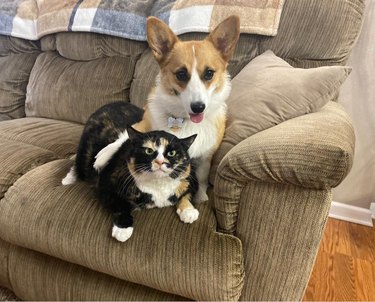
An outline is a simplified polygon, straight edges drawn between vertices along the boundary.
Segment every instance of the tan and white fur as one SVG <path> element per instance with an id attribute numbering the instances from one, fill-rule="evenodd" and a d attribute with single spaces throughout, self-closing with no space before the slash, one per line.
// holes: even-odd
<path id="1" fill-rule="evenodd" d="M 163 130 L 171 132 L 180 138 L 198 134 L 196 140 L 189 150 L 190 157 L 198 160 L 197 176 L 199 183 L 199 190 L 195 200 L 199 202 L 208 199 L 206 192 L 208 185 L 208 175 L 212 157 L 222 140 L 224 134 L 226 118 L 226 101 L 231 90 L 230 79 L 227 70 L 228 61 L 232 56 L 239 37 L 239 17 L 231 16 L 222 22 L 202 41 L 180 41 L 168 26 L 154 16 L 147 19 L 147 36 L 149 45 L 160 68 L 155 87 L 149 96 L 142 121 L 132 126 L 139 131 Z M 103 149 L 97 154 L 94 168 L 98 171 L 104 167 L 113 155 L 128 138 L 127 132 L 123 132 L 117 140 Z M 198 218 L 198 212 L 190 202 L 181 202 L 176 209 L 182 221 L 190 223 Z M 169 118 L 178 118 L 183 121 L 178 127 L 169 125 Z"/>

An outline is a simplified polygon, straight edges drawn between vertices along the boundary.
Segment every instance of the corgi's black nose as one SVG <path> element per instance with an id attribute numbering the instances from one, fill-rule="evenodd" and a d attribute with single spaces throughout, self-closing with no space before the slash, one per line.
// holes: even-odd
<path id="1" fill-rule="evenodd" d="M 194 113 L 199 114 L 197 113 L 202 113 L 205 109 L 206 106 L 205 105 L 203 102 L 194 102 L 196 103 L 191 103 L 191 109 L 193 112 Z"/>

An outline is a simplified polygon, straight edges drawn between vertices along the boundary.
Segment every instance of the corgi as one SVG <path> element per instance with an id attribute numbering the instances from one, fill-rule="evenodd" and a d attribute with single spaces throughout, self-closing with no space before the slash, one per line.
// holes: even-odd
<path id="1" fill-rule="evenodd" d="M 189 150 L 190 157 L 196 161 L 199 189 L 194 201 L 199 202 L 207 200 L 208 177 L 212 156 L 219 146 L 224 135 L 226 120 L 226 100 L 229 96 L 231 88 L 230 77 L 227 71 L 227 65 L 234 52 L 240 33 L 240 22 L 238 16 L 231 16 L 221 22 L 203 41 L 181 41 L 165 23 L 154 17 L 148 17 L 147 22 L 147 40 L 155 59 L 159 65 L 160 71 L 156 79 L 156 84 L 149 96 L 142 120 L 131 127 L 142 132 L 154 130 L 162 130 L 170 132 L 180 138 L 187 137 L 197 133 L 197 137 Z M 125 131 L 119 135 L 118 139 L 101 150 L 96 156 L 94 167 L 98 172 L 102 169 L 127 139 L 128 135 Z M 199 213 L 189 201 L 177 206 L 177 212 L 181 220 L 191 223 L 198 218 Z"/>

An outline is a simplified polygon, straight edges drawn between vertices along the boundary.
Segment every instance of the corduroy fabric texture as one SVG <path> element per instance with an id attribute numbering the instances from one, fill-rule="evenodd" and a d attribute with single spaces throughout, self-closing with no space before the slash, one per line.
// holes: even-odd
<path id="1" fill-rule="evenodd" d="M 8 36 L 0 35 L 0 57 L 16 54 L 31 53 L 29 54 L 36 53 L 40 53 L 41 49 L 40 48 L 40 42 L 38 41 L 34 41 L 26 40 Z"/>
<path id="2" fill-rule="evenodd" d="M 46 52 L 39 55 L 31 72 L 30 81 L 27 88 L 26 107 L 26 116 L 31 117 L 43 117 L 76 122 L 81 123 L 85 123 L 89 116 L 100 107 L 112 101 L 129 99 L 129 90 L 135 62 L 132 58 L 118 57 L 109 57 L 86 62 L 68 60 L 60 56 L 55 52 Z"/>
<path id="3" fill-rule="evenodd" d="M 342 66 L 328 66 L 308 69 L 294 68 L 269 50 L 254 59 L 232 80 L 232 91 L 227 101 L 228 107 L 226 129 L 223 140 L 213 159 L 210 174 L 210 182 L 214 182 L 217 168 L 225 155 L 229 150 L 248 137 L 278 124 L 289 119 L 302 115 L 315 112 L 337 95 L 340 87 L 350 73 L 351 68 Z"/>
<path id="4" fill-rule="evenodd" d="M 31 70 L 40 51 L 38 47 L 38 43 L 10 37 L 0 36 L 0 121 L 18 118 L 25 116 L 25 108 L 26 88 Z"/>
<path id="5" fill-rule="evenodd" d="M 141 301 L 169 301 L 186 300 L 186 298 L 162 292 L 136 284 L 128 282 L 69 263 L 32 251 L 18 247 L 12 246 L 11 252 L 9 258 L 9 265 L 11 268 L 10 280 L 14 291 L 22 300 L 47 301 L 126 301 L 130 300 Z"/>
<path id="6" fill-rule="evenodd" d="M 237 227 L 235 235 L 239 237 L 243 243 L 246 256 L 245 270 L 247 279 L 240 300 L 265 301 L 301 301 L 311 273 L 324 228 L 331 202 L 331 190 L 322 190 L 308 189 L 291 185 L 250 181 L 243 189 L 240 197 L 243 202 L 240 203 Z"/>
<path id="7" fill-rule="evenodd" d="M 0 138 L 22 143 L 23 143 L 51 151 L 59 158 L 66 158 L 75 154 L 83 128 L 83 126 L 79 124 L 69 122 L 43 118 L 23 118 L 14 120 L 1 122 L 0 125 Z"/>
<path id="8" fill-rule="evenodd" d="M 29 78 L 31 70 L 37 57 L 37 54 L 29 54 L 14 54 L 4 57 L 0 57 L 0 120 L 4 120 L 18 118 L 25 116 L 25 108 L 26 88 Z"/>
<path id="9" fill-rule="evenodd" d="M 0 122 L 0 160 L 1 164 L 0 175 L 0 198 L 2 198 L 10 186 L 21 176 L 38 166 L 56 159 L 71 157 L 75 153 L 83 127 L 82 125 L 60 121 L 41 118 L 23 118 Z"/>
<path id="10" fill-rule="evenodd" d="M 9 243 L 4 241 L 0 239 L 0 286 L 4 286 L 8 288 L 12 287 L 11 286 L 9 279 L 9 269 L 8 269 L 10 245 Z"/>
<path id="11" fill-rule="evenodd" d="M 19 142 L 12 141 L 7 139 L 1 138 L 0 143 L 0 160 L 1 164 L 0 175 L 0 198 L 2 198 L 10 186 L 12 186 L 15 181 L 24 174 L 38 166 L 50 161 L 58 158 L 57 154 L 39 147 Z M 4 214 L 0 212 L 2 217 Z"/>
<path id="12" fill-rule="evenodd" d="M 67 160 L 57 161 L 41 166 L 44 162 L 71 155 L 80 135 L 68 139 L 66 150 L 58 142 L 72 128 L 64 128 L 60 137 L 57 130 L 51 134 L 46 129 L 54 124 L 39 129 L 43 135 L 37 136 L 39 125 L 34 128 L 29 123 L 22 133 L 16 124 L 6 124 L 6 135 L 0 138 L 0 173 L 7 172 L 0 177 L 3 193 L 16 181 L 0 202 L 0 237 L 63 259 L 67 259 L 87 267 L 83 271 L 65 261 L 57 263 L 44 253 L 35 261 L 16 253 L 9 268 L 23 299 L 46 298 L 53 300 L 75 296 L 90 300 L 96 284 L 104 299 L 123 299 L 126 289 L 131 287 L 128 299 L 148 299 L 150 287 L 124 285 L 116 278 L 96 283 L 96 266 L 102 272 L 123 278 L 129 276 L 138 283 L 148 281 L 148 286 L 198 299 L 228 295 L 235 299 L 241 290 L 242 267 L 239 259 L 245 258 L 245 284 L 241 299 L 300 299 L 312 266 L 312 260 L 321 234 L 319 228 L 327 215 L 330 186 L 339 183 L 351 164 L 353 133 L 346 116 L 338 108 L 328 107 L 321 112 L 311 115 L 307 120 L 298 118 L 257 134 L 230 150 L 232 166 L 225 160 L 215 187 L 215 199 L 219 229 L 239 236 L 244 245 L 245 253 L 240 252 L 238 239 L 215 233 L 216 221 L 211 211 L 202 204 L 200 220 L 191 226 L 180 224 L 173 208 L 138 213 L 136 230 L 127 247 L 110 238 L 111 220 L 90 197 L 94 192 L 82 183 L 62 189 L 60 181 L 71 165 Z M 102 94 L 97 94 L 96 76 L 100 76 L 101 84 L 122 98 L 130 94 L 130 101 L 138 105 L 143 105 L 158 69 L 145 43 L 134 44 L 126 40 L 76 32 L 45 36 L 39 43 L 0 36 L 0 56 L 27 53 L 44 52 L 41 58 L 48 56 L 56 59 L 39 72 L 57 80 L 61 72 L 71 82 L 67 87 L 49 80 L 30 83 L 29 88 L 36 89 L 33 101 L 47 100 L 48 114 L 64 113 L 59 118 L 82 122 L 98 106 L 110 102 L 111 98 L 99 100 Z M 295 67 L 309 68 L 327 65 L 344 65 L 360 31 L 364 7 L 364 0 L 341 1 L 287 0 L 281 17 L 278 36 L 272 38 L 255 35 L 242 35 L 228 68 L 233 78 L 252 58 L 269 49 Z M 133 261 L 139 267 L 124 266 L 122 261 L 130 253 L 147 253 L 147 257 Z M 116 78 L 116 90 L 111 82 L 110 63 L 108 69 L 102 70 L 100 64 L 118 62 L 114 72 L 128 80 Z M 315 183 L 318 173 L 310 167 L 322 159 L 332 164 L 332 168 L 323 167 L 321 172 L 324 177 Z M 317 146 L 309 146 L 310 137 L 324 143 L 323 157 L 319 158 Z M 154 254 L 154 238 L 162 242 L 164 253 Z M 79 76 L 58 68 L 61 61 L 67 68 L 72 66 Z M 180 38 L 204 38 L 205 34 L 187 34 Z M 37 274 L 39 265 L 46 271 L 43 277 Z M 64 292 L 58 287 L 69 281 L 69 286 Z M 288 266 L 294 258 L 301 267 Z M 230 291 L 226 278 L 230 279 L 233 287 Z M 301 140 L 296 144 L 294 131 Z M 154 270 L 146 270 L 152 265 L 158 265 Z M 87 104 L 87 95 L 94 96 Z M 142 240 L 134 244 L 137 235 Z M 111 288 L 115 279 L 119 285 Z M 35 281 L 35 289 L 28 285 Z M 21 265 L 16 268 L 18 257 Z M 254 165 L 247 162 L 254 159 Z"/>
<path id="13" fill-rule="evenodd" d="M 260 54 L 270 49 L 278 56 L 288 60 L 294 67 L 316 67 L 324 65 L 344 65 L 348 57 L 361 29 L 365 4 L 365 0 L 353 0 L 349 1 L 335 0 L 328 1 L 300 0 L 287 0 L 284 5 L 279 26 L 278 34 L 274 38 L 264 37 L 260 37 L 260 42 L 258 47 Z"/>
<path id="14" fill-rule="evenodd" d="M 91 34 L 75 32 L 71 32 L 67 33 L 60 33 L 43 37 L 41 40 L 41 49 L 44 51 L 57 51 L 59 55 L 69 60 L 84 61 L 89 61 L 102 58 L 111 57 L 131 57 L 136 58 L 140 56 L 144 50 L 148 48 L 147 43 L 135 41 L 104 35 L 91 33 Z"/>
<path id="15" fill-rule="evenodd" d="M 242 200 L 240 196 L 242 188 L 248 181 L 259 181 L 271 183 L 284 183 L 312 189 L 329 189 L 338 185 L 350 171 L 354 154 L 354 130 L 348 116 L 339 104 L 330 102 L 319 111 L 290 120 L 254 135 L 243 141 L 229 151 L 220 164 L 215 181 L 215 205 L 219 228 L 231 234 L 235 231 L 239 206 Z"/>
<path id="16" fill-rule="evenodd" d="M 20 300 L 13 292 L 6 288 L 0 287 L 0 301 L 20 301 Z"/>
<path id="17" fill-rule="evenodd" d="M 0 237 L 9 242 L 105 273 L 121 279 L 197 300 L 235 300 L 239 298 L 243 284 L 243 254 L 240 240 L 236 237 L 216 232 L 216 219 L 209 203 L 202 204 L 198 207 L 200 214 L 198 221 L 191 224 L 185 224 L 180 221 L 174 207 L 135 212 L 134 234 L 126 243 L 120 243 L 111 237 L 112 219 L 102 208 L 96 199 L 93 188 L 82 182 L 68 186 L 61 186 L 61 180 L 68 171 L 72 164 L 71 160 L 57 160 L 34 169 L 14 183 L 8 191 L 0 204 Z"/>

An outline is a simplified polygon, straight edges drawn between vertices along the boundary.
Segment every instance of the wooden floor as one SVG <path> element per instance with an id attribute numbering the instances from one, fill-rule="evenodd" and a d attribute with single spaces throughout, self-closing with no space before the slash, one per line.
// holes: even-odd
<path id="1" fill-rule="evenodd" d="M 375 301 L 375 228 L 368 227 L 329 218 L 328 222 L 310 281 L 303 300 L 308 301 Z"/>

